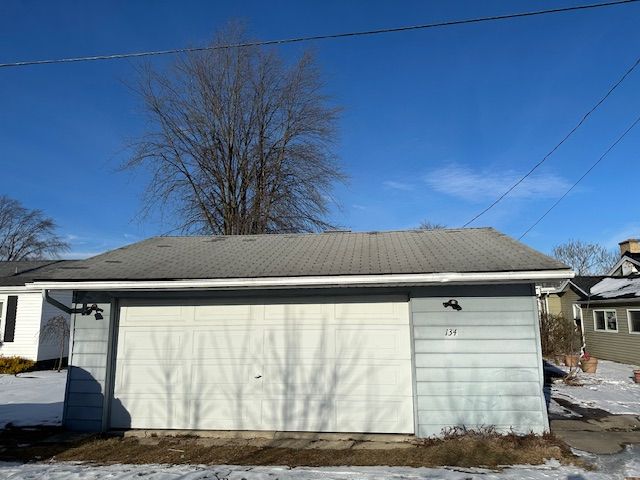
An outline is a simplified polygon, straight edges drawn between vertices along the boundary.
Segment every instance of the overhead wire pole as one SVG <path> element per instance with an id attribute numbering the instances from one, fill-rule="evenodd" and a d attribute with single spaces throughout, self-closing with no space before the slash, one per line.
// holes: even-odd
<path id="1" fill-rule="evenodd" d="M 233 44 L 182 48 L 163 50 L 123 53 L 38 60 L 21 61 L 0 63 L 0 68 L 21 67 L 39 65 L 72 63 L 79 62 L 133 58 L 215 50 L 260 46 L 280 45 L 312 41 L 374 35 L 453 26 L 528 17 L 593 9 L 636 3 L 640 0 L 617 0 L 607 2 L 516 13 L 447 21 L 432 23 L 352 32 L 348 32 L 262 41 Z"/>
<path id="2" fill-rule="evenodd" d="M 519 237 L 518 240 L 520 240 L 525 236 L 543 220 L 568 194 L 592 171 L 615 147 L 619 143 L 623 140 L 626 136 L 640 121 L 640 115 L 609 147 L 590 167 L 564 194 Z"/>
<path id="3" fill-rule="evenodd" d="M 576 132 L 594 111 L 602 105 L 605 101 L 624 81 L 636 68 L 640 63 L 640 57 L 638 57 L 634 63 L 606 93 L 580 120 L 546 155 L 516 182 L 504 192 L 493 202 L 464 224 L 462 228 L 466 227 L 482 216 L 497 205 L 527 178 L 532 174 L 561 146 Z"/>

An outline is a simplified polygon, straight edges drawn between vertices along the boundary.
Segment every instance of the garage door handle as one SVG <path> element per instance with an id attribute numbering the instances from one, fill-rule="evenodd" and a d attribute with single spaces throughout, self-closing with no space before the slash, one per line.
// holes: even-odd
<path id="1" fill-rule="evenodd" d="M 262 375 L 258 375 L 253 378 L 258 379 L 262 378 Z"/>

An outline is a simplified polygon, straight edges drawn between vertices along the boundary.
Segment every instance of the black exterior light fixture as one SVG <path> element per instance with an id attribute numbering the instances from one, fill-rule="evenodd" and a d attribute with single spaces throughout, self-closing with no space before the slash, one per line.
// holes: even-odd
<path id="1" fill-rule="evenodd" d="M 443 302 L 443 305 L 445 308 L 450 307 L 455 310 L 458 311 L 462 310 L 462 308 L 459 304 L 458 300 L 454 299 L 451 299 L 446 302 Z"/>
<path id="2" fill-rule="evenodd" d="M 81 314 L 84 315 L 89 315 L 93 312 L 95 312 L 95 316 L 94 314 L 96 320 L 101 320 L 104 318 L 101 312 L 103 312 L 103 309 L 99 308 L 96 303 L 89 306 L 86 304 L 84 304 L 82 310 Z"/>

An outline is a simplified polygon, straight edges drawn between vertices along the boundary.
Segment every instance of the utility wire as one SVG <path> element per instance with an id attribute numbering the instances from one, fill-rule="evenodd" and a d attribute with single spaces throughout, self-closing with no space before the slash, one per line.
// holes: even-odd
<path id="1" fill-rule="evenodd" d="M 635 62 L 606 93 L 581 119 L 562 139 L 559 143 L 554 146 L 547 154 L 514 184 L 503 193 L 492 203 L 464 224 L 463 228 L 469 225 L 493 208 L 535 171 L 562 145 L 571 137 L 574 133 L 587 119 L 623 82 L 635 69 L 640 63 L 640 56 Z"/>
<path id="2" fill-rule="evenodd" d="M 607 2 L 542 10 L 456 20 L 425 24 L 370 30 L 321 35 L 283 39 L 232 44 L 182 48 L 163 50 L 88 56 L 0 63 L 0 68 L 19 67 L 34 65 L 54 64 L 104 60 L 109 60 L 174 54 L 258 46 L 278 45 L 339 38 L 365 36 L 451 26 L 477 23 L 543 15 L 607 7 L 635 3 L 640 0 L 617 0 Z"/>
<path id="3" fill-rule="evenodd" d="M 568 194 L 592 171 L 608 154 L 639 122 L 640 124 L 640 115 L 618 138 L 599 158 L 596 162 L 592 164 L 588 170 L 540 217 L 517 239 L 520 240 L 525 236 L 545 218 Z"/>

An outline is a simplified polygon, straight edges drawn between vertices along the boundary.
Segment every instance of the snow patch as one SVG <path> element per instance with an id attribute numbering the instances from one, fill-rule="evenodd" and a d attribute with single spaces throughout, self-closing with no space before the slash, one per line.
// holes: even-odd
<path id="1" fill-rule="evenodd" d="M 599 360 L 597 373 L 593 374 L 580 373 L 578 379 L 583 386 L 574 386 L 568 385 L 559 380 L 551 386 L 551 397 L 564 399 L 583 407 L 600 409 L 615 414 L 640 415 L 640 384 L 633 383 L 633 370 L 639 368 L 635 366 L 603 360 Z M 557 368 L 567 371 L 567 367 L 557 366 Z M 552 402 L 549 410 L 551 414 L 554 407 Z M 561 413 L 559 410 L 552 413 Z"/>
<path id="2" fill-rule="evenodd" d="M 46 425 L 48 426 L 61 424 L 66 380 L 66 371 L 61 372 L 51 371 L 39 371 L 17 375 L 0 375 L 0 430 L 8 424 L 21 427 Z"/>
<path id="3" fill-rule="evenodd" d="M 16 465 L 0 463 L 0 478 L 9 478 L 13 480 L 24 480 L 28 479 L 49 480 L 59 479 L 72 480 L 96 480 L 106 478 L 113 480 L 128 480 L 134 478 L 156 480 L 202 480 L 206 479 L 247 480 L 383 480 L 391 479 L 398 480 L 438 479 L 443 480 L 540 480 L 566 478 L 588 478 L 592 480 L 610 479 L 613 472 L 588 472 L 580 468 L 569 466 L 560 466 L 556 461 L 539 466 L 519 466 L 511 467 L 499 472 L 483 469 L 428 468 L 390 467 L 353 467 L 307 468 L 229 466 L 211 466 L 123 465 L 96 466 L 73 463 L 35 464 Z M 626 462 L 621 466 L 617 466 L 615 474 L 622 469 L 626 475 L 635 475 L 638 471 L 633 463 Z"/>

